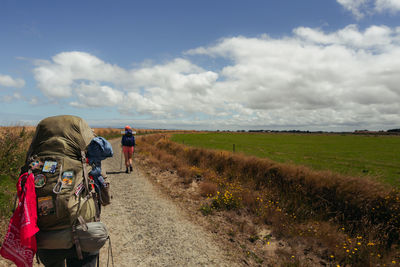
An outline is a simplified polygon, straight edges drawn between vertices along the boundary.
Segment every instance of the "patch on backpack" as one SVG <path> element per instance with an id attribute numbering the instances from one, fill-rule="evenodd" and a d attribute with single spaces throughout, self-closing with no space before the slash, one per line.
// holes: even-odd
<path id="1" fill-rule="evenodd" d="M 35 188 L 42 188 L 46 183 L 46 176 L 42 174 L 38 174 L 34 175 L 34 180 Z"/>
<path id="2" fill-rule="evenodd" d="M 45 161 L 43 168 L 43 172 L 55 173 L 57 165 L 57 162 L 53 161 Z"/>
<path id="3" fill-rule="evenodd" d="M 30 169 L 33 170 L 39 169 L 43 167 L 43 162 L 39 161 L 33 161 L 35 162 L 31 162 L 29 165 Z"/>
<path id="4" fill-rule="evenodd" d="M 53 200 L 51 196 L 45 196 L 47 197 L 42 197 L 38 198 L 38 215 L 40 216 L 44 216 L 52 214 L 55 214 L 55 210 Z"/>
<path id="5" fill-rule="evenodd" d="M 74 172 L 72 171 L 65 171 L 64 173 L 63 171 L 62 178 L 62 183 L 63 187 L 68 186 L 72 186 L 72 184 L 74 176 Z"/>

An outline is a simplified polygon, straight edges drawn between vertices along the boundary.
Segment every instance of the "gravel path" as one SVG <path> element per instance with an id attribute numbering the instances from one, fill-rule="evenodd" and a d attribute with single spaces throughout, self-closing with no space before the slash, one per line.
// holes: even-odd
<path id="1" fill-rule="evenodd" d="M 205 232 L 202 228 L 190 222 L 174 203 L 165 198 L 161 194 L 146 178 L 136 166 L 131 174 L 120 173 L 121 155 L 118 140 L 113 140 L 114 157 L 105 161 L 104 166 L 109 174 L 113 198 L 111 205 L 105 207 L 102 212 L 102 220 L 108 226 L 111 238 L 115 266 L 236 266 L 228 262 L 224 253 L 215 243 L 209 233 Z M 107 266 L 107 244 L 101 253 L 101 266 Z"/>
<path id="2" fill-rule="evenodd" d="M 210 234 L 188 220 L 185 215 L 174 203 L 167 199 L 148 181 L 139 168 L 135 166 L 133 172 L 128 174 L 120 169 L 121 161 L 121 149 L 119 145 L 119 140 L 111 140 L 114 150 L 114 157 L 103 162 L 103 168 L 107 171 L 113 197 L 111 204 L 103 208 L 101 219 L 107 226 L 111 237 L 114 266 L 118 267 L 129 266 L 236 266 L 239 265 L 228 261 L 228 257 L 222 249 L 218 247 Z M 110 267 L 112 258 L 108 259 L 108 242 L 100 251 L 100 266 L 106 266 L 109 259 Z M 10 262 L 0 257 L 0 266 L 12 266 Z M 40 266 L 35 263 L 34 266 Z"/>

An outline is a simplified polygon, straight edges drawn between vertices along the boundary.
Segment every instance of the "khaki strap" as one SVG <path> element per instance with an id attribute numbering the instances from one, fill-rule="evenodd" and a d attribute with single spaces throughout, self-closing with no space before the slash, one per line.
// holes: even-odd
<path id="1" fill-rule="evenodd" d="M 72 235 L 73 241 L 75 245 L 75 250 L 76 248 L 77 255 L 80 260 L 84 259 L 83 258 L 82 252 L 80 244 L 79 239 L 76 232 L 76 223 L 78 220 L 78 216 L 81 206 L 81 197 L 79 196 L 77 197 L 79 198 L 78 203 L 77 215 L 74 219 L 72 226 Z"/>
<path id="2" fill-rule="evenodd" d="M 89 179 L 88 172 L 86 164 L 86 156 L 84 151 L 81 151 L 81 157 L 82 155 L 81 159 L 83 168 L 84 180 L 84 185 L 87 193 L 89 193 L 90 192 L 89 187 Z"/>
<path id="3" fill-rule="evenodd" d="M 74 242 L 75 245 L 78 258 L 78 259 L 82 260 L 83 258 L 83 256 L 80 244 L 78 237 L 76 233 L 76 228 L 74 225 L 72 228 L 72 234 Z"/>
<path id="4" fill-rule="evenodd" d="M 79 216 L 78 219 L 79 222 L 82 227 L 83 231 L 87 231 L 88 229 L 88 227 L 85 220 L 84 220 L 82 216 Z"/>
<path id="5" fill-rule="evenodd" d="M 100 195 L 95 192 L 92 192 L 95 190 L 89 190 L 89 178 L 86 161 L 86 156 L 84 151 L 81 151 L 82 158 L 82 162 L 84 178 L 84 182 L 85 188 L 90 196 L 91 195 L 92 195 L 95 203 L 96 214 L 95 219 L 96 221 L 100 221 Z"/>
<path id="6" fill-rule="evenodd" d="M 111 254 L 112 266 L 114 267 L 114 263 L 112 249 L 111 240 L 109 236 L 108 238 L 109 242 L 108 253 L 107 263 L 107 267 L 109 266 L 109 262 L 110 256 Z"/>

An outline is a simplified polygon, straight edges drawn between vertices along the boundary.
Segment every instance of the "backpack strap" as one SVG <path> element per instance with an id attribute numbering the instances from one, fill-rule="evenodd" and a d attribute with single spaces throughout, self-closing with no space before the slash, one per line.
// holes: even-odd
<path id="1" fill-rule="evenodd" d="M 90 196 L 93 197 L 95 204 L 96 213 L 95 218 L 96 221 L 100 221 L 100 196 L 96 194 L 97 193 L 93 190 L 89 188 L 89 176 L 87 168 L 86 157 L 86 155 L 84 151 L 81 151 L 81 159 L 83 168 L 84 182 L 85 188 Z"/>
<path id="2" fill-rule="evenodd" d="M 84 151 L 81 151 L 81 160 L 83 169 L 84 183 L 85 188 L 88 193 L 90 192 L 89 187 L 89 179 L 87 167 L 86 162 L 86 156 Z"/>
<path id="3" fill-rule="evenodd" d="M 82 260 L 83 258 L 82 250 L 80 244 L 79 239 L 76 233 L 76 227 L 74 224 L 72 227 L 72 235 L 76 250 L 76 251 L 78 258 L 78 259 Z"/>
<path id="4" fill-rule="evenodd" d="M 78 223 L 84 226 L 86 225 L 86 223 L 83 218 L 79 215 L 79 212 L 81 208 L 81 197 L 79 194 L 78 199 L 79 197 L 78 204 L 78 209 L 75 217 L 72 224 L 72 234 L 73 240 L 78 258 L 78 259 L 82 260 L 83 258 L 82 250 L 80 244 L 79 239 L 76 232 L 76 227 Z M 81 159 L 83 171 L 83 184 L 88 195 L 85 197 L 85 201 L 89 200 L 88 199 L 93 197 L 93 193 L 89 188 L 89 180 L 87 167 L 86 162 L 86 156 L 84 151 L 81 151 Z M 96 210 L 96 221 L 97 219 L 97 208 Z M 97 206 L 96 200 L 95 202 L 95 206 Z"/>
<path id="5" fill-rule="evenodd" d="M 96 194 L 89 186 L 89 177 L 88 173 L 86 160 L 86 156 L 84 151 L 81 151 L 81 159 L 83 171 L 83 175 L 84 181 L 83 183 L 85 188 L 88 195 L 85 197 L 84 201 L 88 201 L 88 199 L 93 198 L 95 206 L 96 211 L 95 220 L 98 221 L 100 220 L 100 214 L 99 203 L 97 199 Z M 77 214 L 76 217 L 73 222 L 72 227 L 72 234 L 78 258 L 83 259 L 82 249 L 81 248 L 80 244 L 79 239 L 76 232 L 76 227 L 78 223 L 83 226 L 83 229 L 87 229 L 86 223 L 84 219 L 79 214 L 79 213 L 81 206 L 81 196 L 77 196 L 79 197 Z"/>
<path id="6" fill-rule="evenodd" d="M 78 196 L 78 208 L 76 216 L 73 221 L 72 226 L 72 236 L 73 242 L 75 246 L 76 252 L 79 260 L 83 260 L 83 256 L 80 244 L 79 239 L 76 232 L 76 228 L 79 215 L 79 213 L 81 206 L 81 198 L 82 197 Z"/>

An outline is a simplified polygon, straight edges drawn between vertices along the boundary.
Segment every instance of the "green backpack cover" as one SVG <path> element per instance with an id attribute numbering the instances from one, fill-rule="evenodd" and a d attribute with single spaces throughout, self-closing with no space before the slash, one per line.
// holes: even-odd
<path id="1" fill-rule="evenodd" d="M 48 248 L 52 249 L 72 247 L 74 238 L 72 232 L 77 225 L 96 221 L 99 215 L 98 206 L 95 195 L 87 175 L 90 166 L 86 164 L 85 151 L 90 142 L 95 136 L 93 131 L 83 119 L 74 116 L 64 115 L 46 118 L 39 123 L 27 154 L 26 163 L 21 171 L 30 171 L 34 174 L 38 213 L 38 226 L 40 230 L 37 236 L 38 248 Z M 65 238 L 60 238 L 60 233 L 64 233 Z"/>

